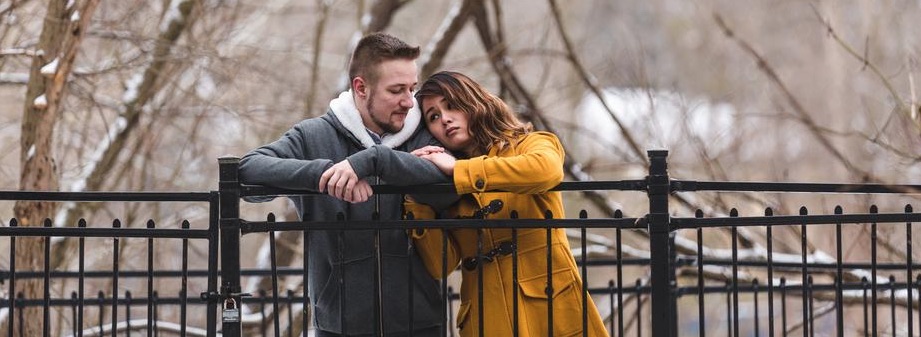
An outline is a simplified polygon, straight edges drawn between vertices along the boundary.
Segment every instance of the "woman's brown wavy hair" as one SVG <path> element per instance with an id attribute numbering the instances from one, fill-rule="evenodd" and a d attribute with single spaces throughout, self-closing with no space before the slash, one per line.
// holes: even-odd
<path id="1" fill-rule="evenodd" d="M 448 104 L 454 108 L 462 111 L 467 115 L 469 132 L 473 139 L 475 152 L 470 155 L 482 155 L 488 153 L 491 146 L 496 146 L 498 151 L 502 150 L 514 140 L 532 130 L 531 123 L 522 123 L 515 115 L 506 103 L 470 78 L 458 72 L 442 71 L 431 76 L 423 84 L 415 96 L 420 107 L 424 98 L 431 96 L 443 96 Z"/>

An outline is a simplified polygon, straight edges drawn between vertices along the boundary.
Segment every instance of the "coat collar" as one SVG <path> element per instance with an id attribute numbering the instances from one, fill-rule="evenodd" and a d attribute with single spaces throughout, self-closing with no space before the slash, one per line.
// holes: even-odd
<path id="1" fill-rule="evenodd" d="M 357 110 L 351 90 L 343 92 L 336 98 L 330 102 L 329 107 L 333 114 L 340 122 L 347 131 L 360 141 L 361 145 L 365 148 L 369 148 L 375 144 L 368 132 L 361 119 L 360 112 Z M 398 132 L 394 134 L 387 134 L 383 135 L 381 144 L 390 148 L 400 146 L 412 136 L 421 122 L 421 112 L 413 99 L 413 106 L 409 111 L 406 117 L 403 128 Z"/>

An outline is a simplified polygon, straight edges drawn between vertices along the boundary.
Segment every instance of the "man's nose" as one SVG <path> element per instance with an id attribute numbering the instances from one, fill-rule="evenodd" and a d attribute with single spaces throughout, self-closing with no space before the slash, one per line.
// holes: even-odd
<path id="1" fill-rule="evenodd" d="M 400 101 L 400 102 L 401 107 L 408 108 L 406 109 L 412 108 L 413 104 L 413 97 L 412 93 L 407 94 L 409 95 L 403 97 Z"/>

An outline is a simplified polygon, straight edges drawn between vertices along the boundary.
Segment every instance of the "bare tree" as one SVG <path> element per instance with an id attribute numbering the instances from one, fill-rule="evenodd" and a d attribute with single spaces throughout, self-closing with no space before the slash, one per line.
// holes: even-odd
<path id="1" fill-rule="evenodd" d="M 33 58 L 22 121 L 21 144 L 21 168 L 20 191 L 54 191 L 58 189 L 58 178 L 52 146 L 55 127 L 61 112 L 61 102 L 66 93 L 66 84 L 90 20 L 98 4 L 98 0 L 86 0 L 78 3 L 65 1 L 49 1 L 44 26 L 38 45 L 41 54 Z M 42 221 L 49 218 L 54 211 L 55 203 L 34 201 L 18 201 L 13 209 L 22 226 L 47 226 L 50 222 Z M 17 251 L 22 252 L 13 258 L 22 269 L 43 270 L 41 254 L 42 238 L 21 238 L 17 243 Z M 14 326 L 14 330 L 26 335 L 37 335 L 41 333 L 41 324 L 51 324 L 41 317 L 39 308 L 26 309 L 24 326 Z M 28 299 L 42 297 L 39 280 L 21 281 L 20 288 Z"/>

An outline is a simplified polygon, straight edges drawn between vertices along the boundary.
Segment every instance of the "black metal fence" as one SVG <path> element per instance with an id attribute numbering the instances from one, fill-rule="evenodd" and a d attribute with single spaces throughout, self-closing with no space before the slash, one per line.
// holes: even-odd
<path id="1" fill-rule="evenodd" d="M 585 286 L 582 293 L 592 295 L 611 336 L 746 335 L 752 336 L 823 335 L 916 335 L 921 321 L 921 274 L 912 254 L 912 226 L 921 219 L 909 204 L 897 212 L 881 212 L 874 206 L 865 213 L 844 213 L 840 206 L 830 214 L 810 214 L 804 206 L 797 215 L 775 215 L 771 208 L 764 208 L 761 216 L 741 216 L 734 208 L 725 215 L 708 215 L 698 210 L 694 216 L 680 217 L 669 203 L 684 196 L 705 193 L 778 193 L 895 195 L 913 197 L 921 193 L 921 185 L 713 182 L 670 179 L 666 151 L 649 151 L 650 169 L 646 177 L 634 180 L 562 183 L 556 191 L 627 191 L 648 199 L 648 213 L 640 217 L 624 217 L 621 212 L 590 218 L 585 211 L 576 219 L 536 220 L 469 220 L 463 226 L 498 228 L 569 228 L 577 261 Z M 406 229 L 457 226 L 443 220 L 339 222 L 309 222 L 241 219 L 240 201 L 247 196 L 288 195 L 306 193 L 239 184 L 236 158 L 221 158 L 219 191 L 200 193 L 78 193 L 0 192 L 0 200 L 27 200 L 123 202 L 206 202 L 210 214 L 207 226 L 191 226 L 187 221 L 177 228 L 160 228 L 152 221 L 144 228 L 124 228 L 117 220 L 110 226 L 93 226 L 81 221 L 77 227 L 54 227 L 48 220 L 43 227 L 19 227 L 14 220 L 0 230 L 0 238 L 9 243 L 9 255 L 0 272 L 6 295 L 0 298 L 0 316 L 6 323 L 22 324 L 23 308 L 42 307 L 45 335 L 123 335 L 171 331 L 181 335 L 307 335 L 312 323 L 305 273 L 309 268 L 306 257 L 280 266 L 277 238 L 291 232 L 300 252 L 309 252 L 306 237 L 316 230 Z M 17 237 L 43 237 L 44 260 L 48 261 L 53 237 L 79 240 L 77 269 L 52 270 L 46 262 L 44 270 L 17 270 L 15 263 Z M 241 238 L 262 235 L 269 243 L 268 268 L 241 268 Z M 85 239 L 110 238 L 111 270 L 88 270 L 84 267 Z M 120 238 L 147 238 L 147 266 L 124 266 L 120 260 Z M 182 253 L 177 267 L 156 270 L 153 246 L 179 240 Z M 458 296 L 443 280 L 445 336 L 456 336 L 453 322 Z M 188 269 L 188 241 L 206 241 L 207 269 Z M 375 193 L 428 193 L 453 191 L 450 186 L 405 187 L 375 186 Z M 43 295 L 27 299 L 17 287 L 19 281 L 42 279 Z M 83 285 L 93 279 L 105 280 L 95 295 Z M 640 249 L 623 243 L 627 236 L 643 238 Z M 833 253 L 824 253 L 814 242 L 835 248 Z M 178 291 L 167 295 L 158 289 L 174 289 L 178 279 Z M 390 313 L 376 313 L 377 318 L 385 321 Z M 165 312 L 178 320 L 173 327 Z M 67 327 L 55 326 L 50 322 L 66 322 Z M 259 280 L 264 285 L 243 287 Z M 190 328 L 189 317 L 197 320 Z"/>

